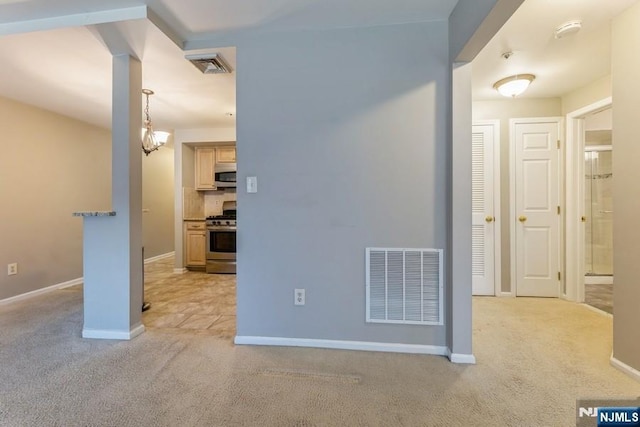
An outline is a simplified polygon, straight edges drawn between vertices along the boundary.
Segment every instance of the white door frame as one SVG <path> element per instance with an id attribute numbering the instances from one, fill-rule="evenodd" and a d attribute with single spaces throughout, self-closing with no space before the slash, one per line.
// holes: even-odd
<path id="1" fill-rule="evenodd" d="M 516 179 L 515 175 L 516 171 L 515 129 L 515 123 L 534 123 L 543 121 L 558 121 L 560 126 L 559 137 L 562 137 L 563 131 L 564 118 L 555 116 L 553 117 L 521 118 L 513 118 L 509 120 L 509 136 L 510 156 L 509 167 L 510 199 L 510 216 L 509 220 L 510 228 L 510 251 L 511 259 L 510 263 L 511 283 L 511 292 L 514 297 L 517 295 L 516 259 L 516 229 L 517 225 L 516 214 L 516 202 L 515 185 Z M 565 143 L 561 140 L 561 148 L 559 154 L 558 168 L 559 166 L 558 176 L 560 181 L 559 186 L 559 203 L 563 205 L 564 197 L 567 193 L 563 184 L 565 180 L 564 168 L 565 160 L 568 156 L 563 156 Z M 562 208 L 558 231 L 559 235 L 558 265 L 561 272 L 566 269 L 563 269 L 566 249 L 564 242 L 565 230 L 563 224 L 563 217 L 566 217 L 565 210 Z M 562 276 L 559 295 L 563 296 L 563 288 L 567 278 Z"/>
<path id="2" fill-rule="evenodd" d="M 567 114 L 566 119 L 567 126 L 566 145 L 566 213 L 565 217 L 566 241 L 566 272 L 565 291 L 561 297 L 572 301 L 584 302 L 585 244 L 584 228 L 581 219 L 584 214 L 584 150 L 585 146 L 584 123 L 584 117 L 612 107 L 612 97 L 608 97 Z"/>
<path id="3" fill-rule="evenodd" d="M 494 233 L 494 295 L 499 296 L 510 295 L 510 293 L 503 293 L 501 282 L 501 226 L 502 222 L 500 213 L 501 203 L 501 192 L 500 178 L 501 158 L 500 153 L 501 149 L 500 120 L 477 120 L 472 123 L 473 126 L 478 125 L 492 126 L 494 138 L 493 143 L 493 189 L 494 195 L 493 199 Z"/>

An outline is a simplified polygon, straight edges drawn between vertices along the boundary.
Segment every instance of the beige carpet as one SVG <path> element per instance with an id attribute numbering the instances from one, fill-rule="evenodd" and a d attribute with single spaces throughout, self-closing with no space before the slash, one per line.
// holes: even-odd
<path id="1" fill-rule="evenodd" d="M 443 357 L 344 351 L 234 346 L 230 340 L 207 335 L 150 330 L 129 343 L 81 339 L 81 291 L 70 289 L 0 307 L 0 426 L 574 426 L 576 397 L 639 397 L 640 385 L 608 365 L 611 348 L 611 319 L 579 305 L 551 299 L 513 299 L 479 298 L 474 301 L 475 366 L 453 365 Z"/>

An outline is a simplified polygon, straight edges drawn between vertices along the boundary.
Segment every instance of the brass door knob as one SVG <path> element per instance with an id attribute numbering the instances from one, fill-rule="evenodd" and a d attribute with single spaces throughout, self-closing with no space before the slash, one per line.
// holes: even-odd
<path id="1" fill-rule="evenodd" d="M 521 216 L 517 219 L 521 222 L 524 223 L 527 219 L 527 217 L 525 216 Z"/>
<path id="2" fill-rule="evenodd" d="M 494 217 L 492 216 L 487 216 L 485 219 L 486 222 L 489 223 L 493 222 L 494 221 Z"/>
<path id="3" fill-rule="evenodd" d="M 581 220 L 583 223 L 587 221 L 587 220 L 586 216 L 582 216 L 581 219 Z"/>

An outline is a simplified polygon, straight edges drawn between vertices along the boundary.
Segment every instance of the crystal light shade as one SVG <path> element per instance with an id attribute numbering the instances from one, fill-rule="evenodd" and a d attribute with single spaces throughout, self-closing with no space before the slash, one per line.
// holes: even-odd
<path id="1" fill-rule="evenodd" d="M 159 147 L 165 144 L 168 140 L 170 132 L 162 131 L 155 131 L 151 128 L 148 130 L 145 126 L 141 130 L 141 136 L 143 143 L 143 148 L 146 142 L 147 147 L 150 148 L 157 146 Z M 150 150 L 151 152 L 156 150 Z"/>
<path id="2" fill-rule="evenodd" d="M 142 130 L 142 150 L 147 156 L 152 152 L 156 150 L 161 146 L 165 144 L 168 138 L 169 134 L 168 132 L 154 131 L 153 129 L 149 112 L 149 96 L 154 94 L 153 90 L 146 89 L 141 90 L 146 97 L 146 106 L 144 111 L 145 115 L 144 126 Z"/>
<path id="3" fill-rule="evenodd" d="M 527 89 L 530 84 L 535 78 L 535 76 L 531 74 L 519 74 L 502 79 L 495 83 L 493 86 L 500 94 L 506 97 L 515 97 L 523 93 Z"/>

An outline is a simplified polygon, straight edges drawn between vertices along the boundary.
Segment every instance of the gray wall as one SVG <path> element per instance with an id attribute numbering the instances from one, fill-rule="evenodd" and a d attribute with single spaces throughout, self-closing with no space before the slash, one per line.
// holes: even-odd
<path id="1" fill-rule="evenodd" d="M 3 137 L 0 141 L 0 208 L 0 300 L 82 277 L 82 219 L 71 216 L 74 211 L 111 210 L 111 135 L 109 130 L 98 127 L 11 100 L 0 98 L 0 124 L 3 130 Z M 144 175 L 143 184 L 146 206 L 151 211 L 144 215 L 146 257 L 173 251 L 173 171 L 170 159 L 174 150 L 163 148 L 143 160 Z M 19 275 L 6 276 L 7 263 L 19 263 Z M 159 230 L 149 230 L 146 226 L 159 223 Z"/>
<path id="2" fill-rule="evenodd" d="M 449 60 L 446 22 L 356 29 L 270 34 L 238 46 L 237 141 L 240 183 L 248 176 L 258 176 L 258 194 L 238 190 L 238 336 L 266 336 L 445 345 L 445 327 L 436 327 L 365 324 L 365 248 L 369 246 L 446 248 L 447 237 L 446 178 L 446 130 L 448 105 Z M 301 308 L 293 305 L 293 288 L 306 288 L 307 303 Z"/>
<path id="3" fill-rule="evenodd" d="M 448 231 L 450 251 L 447 260 L 447 323 L 447 343 L 449 351 L 456 355 L 472 355 L 472 349 L 472 249 L 471 245 L 472 237 L 472 187 L 472 153 L 471 146 L 472 132 L 471 77 L 471 63 L 452 67 L 452 108 L 450 118 L 451 140 L 447 154 L 449 162 L 448 191 Z"/>
<path id="4" fill-rule="evenodd" d="M 509 120 L 513 118 L 555 117 L 561 115 L 561 98 L 535 99 L 519 98 L 521 99 L 508 99 L 496 101 L 473 101 L 473 120 L 500 120 L 500 154 L 501 162 L 500 166 L 501 228 L 500 232 L 501 252 L 501 273 L 502 279 L 501 288 L 503 292 L 511 292 L 510 247 L 510 194 L 509 165 L 511 157 L 509 138 Z"/>
<path id="5" fill-rule="evenodd" d="M 637 220 L 640 209 L 640 170 L 638 163 L 640 156 L 640 145 L 637 140 L 640 133 L 640 122 L 637 115 L 640 110 L 640 57 L 636 54 L 640 38 L 640 4 L 637 4 L 612 21 L 612 90 L 614 102 L 613 107 L 613 139 L 615 147 L 613 154 L 613 172 L 615 179 L 613 193 L 613 206 L 614 270 L 615 278 L 613 303 L 615 308 L 613 339 L 613 357 L 637 370 L 640 370 L 640 307 L 639 263 L 640 257 L 640 229 L 637 225 Z"/>

